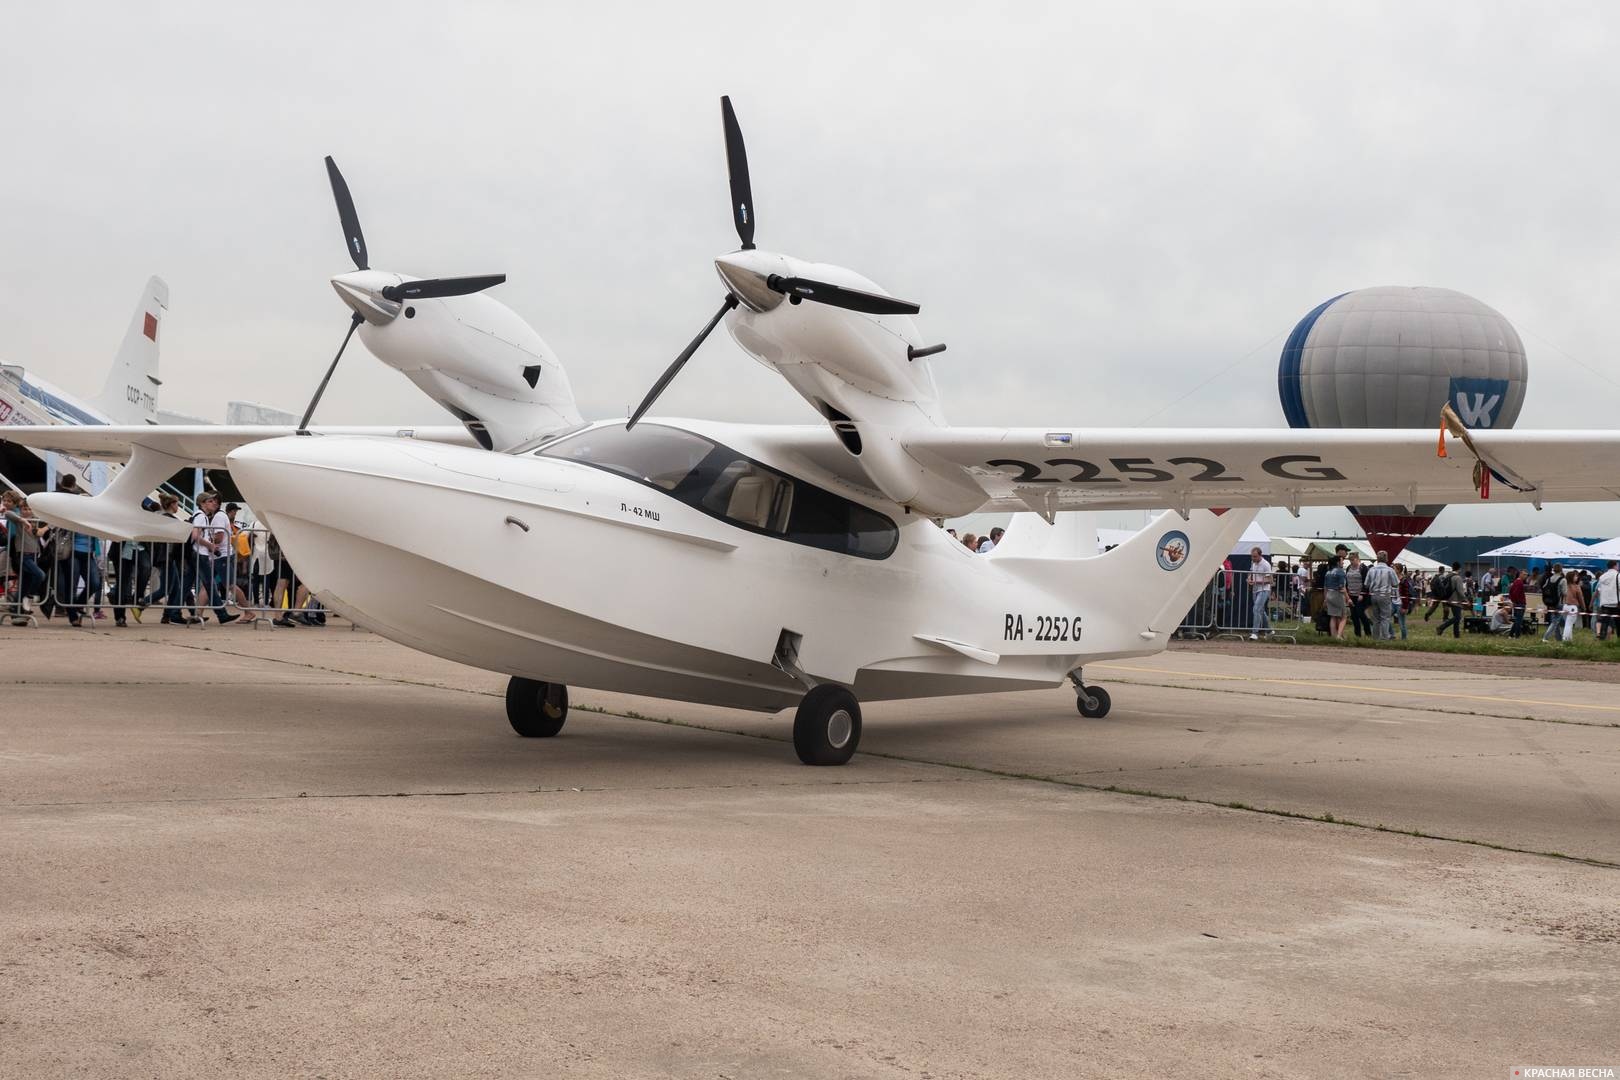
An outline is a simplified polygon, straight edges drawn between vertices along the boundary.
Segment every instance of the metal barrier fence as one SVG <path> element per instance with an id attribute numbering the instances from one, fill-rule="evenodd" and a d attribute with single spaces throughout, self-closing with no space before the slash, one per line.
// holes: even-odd
<path id="1" fill-rule="evenodd" d="M 1297 642 L 1296 634 L 1310 618 L 1303 606 L 1309 593 L 1301 594 L 1295 575 L 1289 571 L 1276 571 L 1259 582 L 1248 570 L 1217 570 L 1199 595 L 1176 631 L 1176 637 L 1202 639 L 1260 637 L 1281 638 Z"/>
<path id="2" fill-rule="evenodd" d="M 37 555 L 24 555 L 19 545 L 0 545 L 4 572 L 0 604 L 0 620 L 15 625 L 38 625 L 39 619 L 64 614 L 70 622 L 83 625 L 109 619 L 118 624 L 153 621 L 190 626 L 205 622 L 210 609 L 217 624 L 245 620 L 261 626 L 324 625 L 328 614 L 310 594 L 265 527 L 254 525 L 234 533 L 220 556 L 203 555 L 191 541 L 173 544 L 108 541 L 51 529 L 44 549 Z"/>

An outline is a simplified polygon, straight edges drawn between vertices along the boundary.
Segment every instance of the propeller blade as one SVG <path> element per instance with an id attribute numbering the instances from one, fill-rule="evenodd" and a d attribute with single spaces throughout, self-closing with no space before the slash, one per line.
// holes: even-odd
<path id="1" fill-rule="evenodd" d="M 728 311 L 738 306 L 739 302 L 735 296 L 729 293 L 720 309 L 666 370 L 627 421 L 626 430 L 632 429 L 672 381 Z"/>
<path id="2" fill-rule="evenodd" d="M 805 278 L 786 277 L 772 274 L 766 281 L 771 289 L 785 294 L 797 301 L 802 299 L 869 314 L 915 315 L 921 311 L 919 305 L 899 299 Z"/>
<path id="3" fill-rule="evenodd" d="M 722 111 L 731 199 L 734 222 L 743 250 L 754 249 L 755 217 L 745 145 L 729 96 L 722 96 Z"/>
<path id="4" fill-rule="evenodd" d="M 452 278 L 419 279 L 385 287 L 380 291 L 383 297 L 392 301 L 447 297 L 465 295 L 482 291 L 506 281 L 506 274 L 495 274 Z"/>
<path id="5" fill-rule="evenodd" d="M 325 391 L 338 363 L 355 331 L 365 319 L 357 312 L 352 315 L 349 327 L 342 342 L 301 419 L 297 431 L 300 435 L 308 434 L 308 426 L 315 410 Z"/>
<path id="6" fill-rule="evenodd" d="M 325 162 L 349 252 L 358 270 L 369 270 L 369 260 L 365 242 L 350 191 L 332 156 L 326 156 Z"/>

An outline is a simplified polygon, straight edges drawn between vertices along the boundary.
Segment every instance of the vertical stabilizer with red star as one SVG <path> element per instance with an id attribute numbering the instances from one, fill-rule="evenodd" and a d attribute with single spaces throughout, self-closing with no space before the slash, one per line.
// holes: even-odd
<path id="1" fill-rule="evenodd" d="M 92 403 L 115 424 L 157 423 L 160 337 L 169 302 L 169 288 L 162 279 L 154 276 L 147 282 L 140 302 L 135 309 L 104 386 Z"/>

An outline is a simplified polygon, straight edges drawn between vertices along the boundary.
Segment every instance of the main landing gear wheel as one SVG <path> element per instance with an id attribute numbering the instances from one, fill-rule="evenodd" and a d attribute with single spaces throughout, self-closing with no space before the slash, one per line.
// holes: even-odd
<path id="1" fill-rule="evenodd" d="M 802 700 L 797 710 L 794 723 L 794 745 L 799 758 L 804 764 L 821 766 L 844 765 L 853 756 L 861 736 L 861 712 L 855 697 L 845 688 L 829 684 L 813 687 Z"/>
<path id="2" fill-rule="evenodd" d="M 549 683 L 512 676 L 507 689 L 506 698 L 507 714 L 512 727 L 519 735 L 527 738 L 556 736 L 563 729 L 568 709 L 567 686 L 557 683 Z"/>
<path id="3" fill-rule="evenodd" d="M 1078 690 L 1077 707 L 1081 715 L 1088 718 L 1101 718 L 1107 715 L 1111 706 L 1110 696 L 1105 689 L 1095 686 L 1083 686 Z"/>

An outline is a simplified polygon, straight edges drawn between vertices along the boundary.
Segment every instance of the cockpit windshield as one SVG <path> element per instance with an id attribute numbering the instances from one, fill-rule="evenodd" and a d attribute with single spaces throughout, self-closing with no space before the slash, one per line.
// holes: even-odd
<path id="1" fill-rule="evenodd" d="M 785 474 L 691 432 L 645 422 L 628 431 L 621 425 L 600 427 L 552 441 L 535 453 L 611 471 L 665 492 L 691 507 L 740 527 L 820 549 L 875 559 L 887 558 L 898 544 L 898 527 L 882 514 Z"/>

